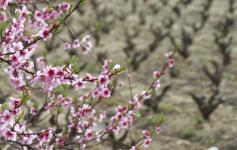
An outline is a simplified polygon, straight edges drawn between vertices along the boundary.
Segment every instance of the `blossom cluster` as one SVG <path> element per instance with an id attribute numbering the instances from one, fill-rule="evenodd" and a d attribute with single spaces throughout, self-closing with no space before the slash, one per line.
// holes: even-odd
<path id="1" fill-rule="evenodd" d="M 90 36 L 88 35 L 84 37 L 80 43 L 79 39 L 73 39 L 75 40 L 71 43 L 67 42 L 64 44 L 64 49 L 68 51 L 73 50 L 71 49 L 76 49 L 80 48 L 80 49 L 84 55 L 85 54 L 86 54 L 90 52 L 93 46 L 91 40 Z"/>
<path id="2" fill-rule="evenodd" d="M 140 110 L 144 100 L 149 98 L 151 89 L 158 89 L 160 86 L 160 78 L 169 67 L 173 67 L 174 63 L 172 52 L 167 53 L 167 61 L 161 70 L 153 71 L 154 80 L 149 89 L 132 96 L 128 104 L 120 105 L 114 108 L 114 114 L 110 114 L 105 110 L 98 109 L 97 105 L 112 96 L 112 80 L 126 69 L 117 64 L 113 65 L 111 60 L 105 60 L 100 73 L 96 75 L 88 73 L 84 74 L 78 74 L 73 71 L 73 64 L 64 64 L 60 66 L 55 66 L 48 64 L 45 57 L 34 55 L 38 48 L 38 40 L 46 41 L 50 39 L 63 23 L 81 4 L 82 0 L 73 6 L 67 2 L 63 2 L 40 9 L 30 7 L 34 0 L 0 0 L 0 26 L 4 24 L 3 34 L 1 35 L 0 46 L 0 63 L 6 63 L 4 70 L 8 76 L 10 84 L 17 92 L 18 96 L 12 97 L 0 106 L 0 136 L 3 142 L 14 146 L 26 149 L 55 149 L 66 148 L 71 145 L 77 145 L 78 148 L 85 149 L 93 142 L 101 143 L 109 138 L 108 133 L 114 133 L 118 134 L 123 129 L 128 129 L 134 125 L 136 117 L 136 113 Z M 81 39 L 75 38 L 72 42 L 68 42 L 63 45 L 65 50 L 79 49 L 84 54 L 89 53 L 93 47 L 92 41 L 89 35 L 87 35 Z M 41 100 L 39 105 L 35 103 L 33 96 L 35 91 L 40 91 L 41 95 L 45 95 L 45 101 Z M 146 147 L 151 143 L 151 135 L 149 131 L 143 131 L 144 139 L 143 145 Z M 10 17 L 5 11 L 11 7 L 11 2 L 18 6 Z M 46 118 L 42 116 L 51 116 L 48 123 L 38 126 Z M 66 92 L 68 90 L 73 91 L 79 95 L 71 95 Z M 102 129 L 98 130 L 100 124 L 106 125 Z M 137 149 L 139 145 L 135 145 L 130 149 Z M 161 132 L 158 127 L 155 132 Z M 63 116 L 65 119 L 58 119 Z M 31 56 L 37 57 L 35 60 Z"/>

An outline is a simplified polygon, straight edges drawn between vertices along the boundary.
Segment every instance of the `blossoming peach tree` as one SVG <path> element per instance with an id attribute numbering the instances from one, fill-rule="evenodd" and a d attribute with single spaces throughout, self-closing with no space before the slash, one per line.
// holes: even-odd
<path id="1" fill-rule="evenodd" d="M 0 140 L 2 145 L 8 145 L 16 149 L 65 149 L 75 147 L 79 149 L 86 149 L 93 146 L 103 144 L 109 137 L 109 133 L 118 133 L 122 130 L 130 128 L 134 123 L 136 115 L 144 101 L 148 97 L 152 89 L 158 89 L 160 86 L 159 78 L 165 74 L 166 70 L 174 65 L 173 52 L 166 53 L 167 61 L 161 69 L 153 72 L 154 79 L 147 90 L 142 91 L 131 98 L 127 104 L 118 106 L 114 108 L 115 112 L 113 115 L 108 115 L 106 110 L 101 111 L 98 104 L 111 97 L 112 84 L 111 80 L 115 77 L 123 73 L 126 69 L 118 64 L 112 66 L 111 61 L 105 61 L 101 68 L 101 72 L 97 75 L 93 75 L 89 73 L 85 75 L 81 75 L 74 71 L 74 65 L 69 63 L 59 66 L 53 66 L 46 63 L 46 59 L 42 56 L 38 56 L 34 62 L 32 57 L 37 49 L 39 41 L 45 42 L 54 36 L 56 31 L 59 30 L 67 19 L 75 10 L 80 9 L 83 2 L 82 0 L 61 2 L 63 1 L 39 0 L 0 0 L 0 62 L 2 71 L 8 76 L 10 85 L 17 92 L 16 96 L 8 98 L 0 107 Z M 64 50 L 76 49 L 84 54 L 90 52 L 93 47 L 89 34 L 80 40 L 76 39 L 73 41 L 64 43 Z M 136 150 L 142 147 L 147 147 L 151 142 L 153 133 L 160 133 L 160 128 L 158 127 L 153 130 L 144 130 L 141 134 L 142 138 L 135 144 L 130 146 L 130 150 Z M 42 105 L 34 105 L 34 100 L 32 96 L 36 89 L 45 95 L 45 100 Z M 39 122 L 43 120 L 41 114 L 46 112 L 53 117 L 53 124 L 45 124 L 38 126 Z M 76 92 L 83 91 L 81 95 L 77 97 L 66 93 L 67 90 Z M 96 130 L 97 126 L 102 122 L 106 122 L 106 126 L 100 130 Z M 64 118 L 65 122 L 61 124 L 59 117 L 61 114 Z M 44 4 L 44 8 L 35 6 L 38 4 Z M 58 88 L 65 89 L 58 92 Z M 86 87 L 93 87 L 86 90 Z"/>

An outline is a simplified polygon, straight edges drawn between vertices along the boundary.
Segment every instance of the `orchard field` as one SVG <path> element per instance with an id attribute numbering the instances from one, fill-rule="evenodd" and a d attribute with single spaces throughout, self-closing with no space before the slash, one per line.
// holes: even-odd
<path id="1" fill-rule="evenodd" d="M 157 91 L 153 90 L 149 98 L 144 100 L 141 110 L 136 113 L 137 118 L 133 126 L 116 134 L 112 133 L 108 135 L 110 140 L 106 141 L 101 145 L 87 149 L 126 150 L 138 140 L 143 129 L 153 128 L 159 125 L 161 129 L 160 134 L 154 136 L 148 150 L 237 150 L 237 95 L 236 91 L 237 85 L 237 0 L 84 0 L 83 4 L 69 17 L 48 41 L 39 40 L 37 49 L 31 59 L 35 62 L 37 57 L 45 56 L 46 62 L 54 66 L 70 63 L 75 65 L 78 73 L 83 75 L 88 72 L 94 74 L 98 74 L 105 59 L 112 60 L 113 64 L 119 64 L 125 67 L 125 71 L 111 81 L 113 85 L 112 96 L 96 106 L 99 111 L 105 110 L 110 117 L 114 112 L 113 108 L 119 105 L 127 104 L 131 97 L 147 88 L 153 80 L 152 75 L 154 70 L 160 69 L 165 62 L 164 54 L 168 51 L 175 51 L 174 58 L 175 64 L 160 80 L 161 87 Z M 2 105 L 10 97 L 17 97 L 18 93 L 12 87 L 6 74 L 3 70 L 7 65 L 0 62 L 1 66 L 0 79 L 0 101 Z M 93 45 L 92 51 L 85 55 L 78 49 L 65 48 L 65 43 L 69 43 L 76 38 L 81 40 L 85 35 L 90 35 Z M 43 105 L 44 94 L 37 88 L 32 88 L 31 103 L 38 106 Z M 35 128 L 43 128 L 46 124 L 50 126 L 56 125 L 50 112 L 46 111 L 41 114 L 42 121 Z M 78 97 L 87 90 L 91 90 L 91 86 L 83 90 L 75 92 L 68 89 L 65 94 Z M 48 5 L 44 3 L 27 4 L 28 8 L 43 8 Z M 105 127 L 107 123 L 100 123 L 97 127 L 99 131 Z M 59 118 L 59 122 L 65 124 L 64 113 Z M 11 149 L 10 145 L 3 144 L 1 148 Z M 51 6 L 59 2 L 50 1 Z M 54 93 L 61 92 L 57 88 Z M 77 149 L 76 146 L 67 149 Z"/>

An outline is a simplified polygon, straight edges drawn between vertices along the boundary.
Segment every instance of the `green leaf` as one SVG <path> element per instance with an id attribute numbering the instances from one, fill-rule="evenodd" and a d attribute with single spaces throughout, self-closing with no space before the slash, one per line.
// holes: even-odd
<path id="1" fill-rule="evenodd" d="M 64 84 L 60 87 L 62 87 L 62 94 L 65 98 L 67 96 L 66 89 L 70 86 L 68 85 Z"/>
<path id="2" fill-rule="evenodd" d="M 7 101 L 1 105 L 1 109 L 6 109 L 8 106 L 8 101 Z"/>
<path id="3" fill-rule="evenodd" d="M 139 112 L 137 112 L 136 115 L 136 117 L 140 118 L 141 117 L 141 113 Z"/>
<path id="4" fill-rule="evenodd" d="M 66 66 L 71 65 L 72 67 L 72 73 L 76 74 L 79 73 L 80 69 L 78 62 L 78 57 L 75 55 L 71 57 L 66 64 L 68 65 Z"/>
<path id="5" fill-rule="evenodd" d="M 17 119 L 16 118 L 16 123 L 17 123 L 23 118 L 25 113 L 24 112 L 23 110 Z"/>
<path id="6" fill-rule="evenodd" d="M 0 25 L 0 36 L 3 37 L 4 37 L 4 33 L 5 29 L 9 27 L 11 23 L 10 21 L 4 21 L 6 22 L 2 22 Z"/>
<path id="7" fill-rule="evenodd" d="M 22 104 L 26 104 L 29 99 L 30 101 L 30 96 L 27 94 L 23 94 L 21 97 L 21 102 Z"/>
<path id="8" fill-rule="evenodd" d="M 121 73 L 127 70 L 127 68 L 123 66 L 121 67 L 120 68 L 120 69 L 114 71 L 115 76 L 116 75 Z"/>

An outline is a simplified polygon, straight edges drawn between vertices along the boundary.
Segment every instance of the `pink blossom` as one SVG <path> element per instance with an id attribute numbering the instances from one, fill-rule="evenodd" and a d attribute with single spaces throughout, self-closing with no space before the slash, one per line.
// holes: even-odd
<path id="1" fill-rule="evenodd" d="M 38 138 L 41 144 L 46 143 L 44 142 L 49 142 L 52 137 L 53 133 L 53 130 L 51 129 L 48 130 L 43 132 L 39 134 L 38 133 Z"/>
<path id="2" fill-rule="evenodd" d="M 88 35 L 84 37 L 81 42 L 81 48 L 83 49 L 81 49 L 84 54 L 87 54 L 90 50 L 91 52 L 91 50 L 93 46 L 89 35 Z"/>
<path id="3" fill-rule="evenodd" d="M 148 92 L 144 91 L 142 92 L 143 98 L 144 99 L 149 99 L 150 98 L 150 94 Z"/>
<path id="4" fill-rule="evenodd" d="M 18 133 L 22 133 L 26 130 L 26 126 L 23 124 L 15 124 L 14 128 L 14 132 L 15 131 Z"/>
<path id="5" fill-rule="evenodd" d="M 24 144 L 28 144 L 28 145 L 32 144 L 35 139 L 37 139 L 37 135 L 33 134 L 31 133 L 33 132 L 29 132 L 29 134 L 24 136 L 23 137 L 21 142 Z"/>
<path id="6" fill-rule="evenodd" d="M 72 100 L 68 98 L 66 98 L 61 95 L 59 95 L 58 98 L 57 105 L 62 106 L 66 109 L 69 108 L 72 102 Z"/>
<path id="7" fill-rule="evenodd" d="M 168 59 L 168 65 L 171 69 L 174 65 L 173 52 L 169 51 L 170 52 L 165 53 L 165 55 Z"/>
<path id="8" fill-rule="evenodd" d="M 104 88 L 101 93 L 101 96 L 107 98 L 111 96 L 111 92 L 109 88 Z"/>
<path id="9" fill-rule="evenodd" d="M 159 128 L 158 126 L 155 130 L 158 135 L 160 134 L 161 130 L 160 126 Z"/>
<path id="10" fill-rule="evenodd" d="M 23 85 L 24 87 L 25 82 L 23 78 L 23 76 L 22 72 L 21 72 L 18 70 L 11 68 L 13 67 L 8 67 L 5 71 L 8 73 L 10 82 L 12 85 L 14 87 L 19 90 Z"/>
<path id="11" fill-rule="evenodd" d="M 157 70 L 158 71 L 154 71 L 153 74 L 154 79 L 155 78 L 159 78 L 161 76 L 161 72 Z"/>
<path id="12" fill-rule="evenodd" d="M 5 111 L 4 112 L 1 117 L 1 122 L 8 124 L 11 120 L 12 118 L 12 114 L 7 110 Z"/>
<path id="13" fill-rule="evenodd" d="M 70 8 L 70 4 L 65 2 L 64 2 L 62 3 L 61 3 L 58 5 L 59 9 L 65 12 L 69 10 Z"/>
<path id="14" fill-rule="evenodd" d="M 17 135 L 16 133 L 11 131 L 8 129 L 4 130 L 1 132 L 2 137 L 6 140 L 15 141 L 16 141 Z"/>
<path id="15" fill-rule="evenodd" d="M 84 89 L 86 86 L 86 82 L 79 78 L 75 80 L 74 79 L 73 83 L 72 83 L 75 89 Z"/>
<path id="16" fill-rule="evenodd" d="M 52 109 L 54 105 L 54 103 L 50 102 L 52 103 L 47 103 L 47 105 L 43 108 L 46 108 L 44 109 L 48 111 L 52 110 Z"/>
<path id="17" fill-rule="evenodd" d="M 151 143 L 152 139 L 150 138 L 145 138 L 143 144 L 143 145 L 146 149 Z"/>
<path id="18" fill-rule="evenodd" d="M 11 109 L 15 109 L 19 107 L 21 103 L 21 99 L 17 99 L 17 98 L 10 97 L 9 100 L 10 98 L 9 106 Z"/>
<path id="19" fill-rule="evenodd" d="M 95 89 L 92 93 L 92 97 L 95 98 L 100 96 L 100 91 L 97 89 Z"/>
<path id="20" fill-rule="evenodd" d="M 171 69 L 174 65 L 174 60 L 175 59 L 171 58 L 168 60 L 168 64 Z"/>
<path id="21" fill-rule="evenodd" d="M 143 145 L 146 149 L 150 144 L 152 140 L 151 137 L 151 133 L 149 131 L 145 130 L 143 130 L 144 139 L 143 144 Z"/>
<path id="22" fill-rule="evenodd" d="M 149 138 L 151 135 L 151 133 L 149 131 L 145 130 L 142 131 L 142 132 L 145 138 Z"/>
<path id="23" fill-rule="evenodd" d="M 60 135 L 61 136 L 57 136 L 56 140 L 56 144 L 59 146 L 63 146 L 65 142 L 65 139 Z"/>
<path id="24" fill-rule="evenodd" d="M 99 118 L 99 122 L 101 122 L 105 119 L 107 115 L 106 116 L 106 112 L 102 112 L 101 114 L 100 112 Z"/>
<path id="25" fill-rule="evenodd" d="M 153 86 L 152 87 L 157 90 L 158 89 L 159 89 L 161 85 L 160 86 L 160 82 L 161 81 L 157 80 L 153 83 Z"/>
<path id="26" fill-rule="evenodd" d="M 83 104 L 82 107 L 79 108 L 77 114 L 77 116 L 84 118 L 88 116 L 89 115 L 93 114 L 94 112 L 94 111 L 91 107 L 91 106 L 87 104 Z"/>
<path id="27" fill-rule="evenodd" d="M 79 39 L 75 39 L 72 44 L 72 48 L 77 49 L 75 48 L 80 48 L 80 43 Z"/>
<path id="28" fill-rule="evenodd" d="M 36 9 L 34 16 L 36 20 L 41 21 L 43 16 L 43 13 L 37 10 Z"/>
<path id="29" fill-rule="evenodd" d="M 86 75 L 85 79 L 89 81 L 95 82 L 96 79 L 97 78 L 88 73 L 86 73 Z"/>
<path id="30" fill-rule="evenodd" d="M 99 83 L 99 85 L 107 85 L 109 82 L 109 77 L 106 75 L 99 75 L 98 79 Z"/>
<path id="31" fill-rule="evenodd" d="M 64 42 L 64 50 L 68 51 L 71 50 L 72 46 L 70 43 L 66 42 L 65 44 Z"/>
<path id="32" fill-rule="evenodd" d="M 170 58 L 172 57 L 173 53 L 172 51 L 169 51 L 165 53 L 165 57 Z"/>
<path id="33" fill-rule="evenodd" d="M 93 133 L 91 129 L 90 129 L 86 130 L 86 131 L 84 135 L 86 140 L 88 141 L 92 139 L 93 137 Z"/>
<path id="34" fill-rule="evenodd" d="M 49 29 L 46 28 L 46 29 L 41 30 L 38 35 L 45 41 L 49 39 L 49 37 L 50 39 L 52 35 L 49 30 Z"/>
<path id="35" fill-rule="evenodd" d="M 28 14 L 29 16 L 30 12 L 24 4 L 22 8 L 23 9 L 16 9 L 16 12 L 20 13 L 19 14 L 19 18 L 18 19 L 22 21 L 26 21 L 25 20 Z"/>
<path id="36" fill-rule="evenodd" d="M 37 71 L 36 75 L 32 81 L 32 83 L 37 83 L 41 84 L 45 92 L 46 91 L 51 91 L 55 88 L 63 84 L 70 84 L 71 82 L 72 73 L 70 72 L 69 68 L 59 67 L 54 67 L 48 66 L 42 70 L 38 71 Z"/>
<path id="37" fill-rule="evenodd" d="M 8 4 L 10 1 L 11 0 L 0 0 L 0 8 L 4 9 L 5 10 L 7 8 Z"/>

